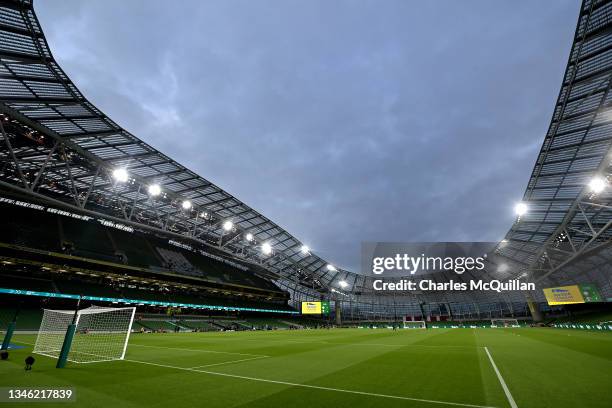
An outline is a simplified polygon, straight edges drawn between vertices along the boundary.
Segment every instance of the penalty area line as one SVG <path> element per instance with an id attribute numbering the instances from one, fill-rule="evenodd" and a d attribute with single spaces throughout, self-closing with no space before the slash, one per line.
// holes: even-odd
<path id="1" fill-rule="evenodd" d="M 486 353 L 494 370 L 501 385 L 511 407 L 514 408 L 518 408 L 518 407 L 508 387 L 496 365 L 487 347 L 484 347 Z"/>
<path id="2" fill-rule="evenodd" d="M 419 402 L 443 405 L 476 408 L 497 408 L 495 407 L 464 403 L 453 402 L 425 399 L 385 394 L 367 392 L 328 387 L 274 380 L 223 373 L 216 372 L 191 368 L 181 367 L 137 360 L 125 359 L 123 361 L 160 367 L 179 370 L 201 373 L 212 375 L 252 381 L 268 383 L 297 387 L 352 394 L 374 397 Z"/>

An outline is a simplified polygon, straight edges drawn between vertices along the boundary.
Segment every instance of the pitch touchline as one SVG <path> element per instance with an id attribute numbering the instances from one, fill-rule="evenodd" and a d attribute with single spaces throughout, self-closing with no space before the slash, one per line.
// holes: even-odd
<path id="1" fill-rule="evenodd" d="M 260 357 L 270 357 L 270 356 L 258 354 L 252 354 L 233 352 L 218 351 L 208 350 L 195 349 L 185 348 L 180 348 L 161 346 L 134 344 L 130 343 L 129 346 L 133 346 L 153 348 L 169 349 L 173 350 L 188 351 L 197 352 L 210 353 L 227 354 L 247 356 Z"/>
<path id="2" fill-rule="evenodd" d="M 269 383 L 298 387 L 314 389 L 337 392 L 383 398 L 412 401 L 436 404 L 477 408 L 496 408 L 496 407 L 462 403 L 415 398 L 393 395 L 374 393 L 359 391 L 312 385 L 273 380 L 238 375 L 232 374 L 215 372 L 203 370 L 168 365 L 136 360 L 126 359 L 124 361 L 161 367 L 166 368 L 195 372 L 213 375 L 253 381 Z"/>
<path id="3" fill-rule="evenodd" d="M 512 408 L 518 408 L 518 407 L 510 392 L 509 388 L 507 386 L 490 353 L 487 347 L 484 347 L 486 353 L 495 372 L 501 385 L 508 400 Z"/>

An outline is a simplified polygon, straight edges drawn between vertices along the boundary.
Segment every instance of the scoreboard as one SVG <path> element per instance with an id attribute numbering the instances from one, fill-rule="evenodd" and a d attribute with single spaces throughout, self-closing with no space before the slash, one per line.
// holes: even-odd
<path id="1" fill-rule="evenodd" d="M 330 305 L 329 301 L 304 301 L 301 305 L 301 310 L 302 314 L 309 314 L 328 315 L 330 312 Z"/>
<path id="2" fill-rule="evenodd" d="M 549 305 L 577 304 L 595 302 L 601 302 L 602 298 L 594 284 L 582 284 L 578 285 L 574 285 L 542 289 Z"/>

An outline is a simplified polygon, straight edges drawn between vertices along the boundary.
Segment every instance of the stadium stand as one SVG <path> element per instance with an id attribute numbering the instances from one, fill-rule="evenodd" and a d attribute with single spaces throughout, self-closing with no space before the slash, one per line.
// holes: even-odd
<path id="1" fill-rule="evenodd" d="M 175 271 L 180 271 L 180 273 L 196 276 L 204 276 L 204 273 L 191 264 L 187 258 L 181 253 L 164 248 L 156 247 L 157 250 L 165 262 L 165 267 L 170 270 Z"/>
<path id="2" fill-rule="evenodd" d="M 97 225 L 83 222 L 78 220 L 66 217 L 57 217 L 59 222 L 62 239 L 62 246 L 67 253 L 86 258 L 98 259 L 111 262 L 116 262 L 120 260 L 116 254 L 108 232 L 103 228 L 98 227 Z"/>
<path id="3" fill-rule="evenodd" d="M 291 325 L 279 319 L 265 318 L 250 317 L 245 320 L 254 328 L 257 329 L 266 329 L 270 328 L 277 329 L 287 329 L 291 327 Z"/>
<path id="4" fill-rule="evenodd" d="M 187 327 L 195 331 L 217 331 L 218 329 L 212 325 L 209 321 L 205 320 L 201 320 L 194 317 L 195 318 L 184 318 L 180 320 L 183 326 Z"/>
<path id="5" fill-rule="evenodd" d="M 227 264 L 211 255 L 204 255 L 176 247 L 170 248 L 168 240 L 139 231 L 128 232 L 107 227 L 89 218 L 81 218 L 72 213 L 57 213 L 2 203 L 0 208 L 7 209 L 14 219 L 20 219 L 19 224 L 5 230 L 0 236 L 1 251 L 8 264 L 17 264 L 25 258 L 32 262 L 32 250 L 38 250 L 36 257 L 42 257 L 39 264 L 47 273 L 37 270 L 35 276 L 24 276 L 20 279 L 11 279 L 10 288 L 107 297 L 120 297 L 149 300 L 163 300 L 188 303 L 203 303 L 223 306 L 248 307 L 265 304 L 282 309 L 291 310 L 286 304 L 287 294 L 267 279 L 260 277 L 244 266 Z M 175 289 L 163 289 L 163 285 L 155 289 L 145 285 L 118 279 L 110 285 L 108 281 L 101 282 L 101 265 L 94 261 L 101 261 L 119 274 L 127 272 L 133 274 L 135 269 L 168 277 L 163 279 L 172 281 L 172 276 L 184 276 L 192 279 L 189 284 L 208 288 L 207 293 L 187 294 L 180 293 Z M 68 273 L 63 276 L 51 276 L 51 272 L 68 271 L 77 264 L 80 272 Z M 83 285 L 84 274 L 96 279 L 87 279 L 87 286 Z M 152 274 L 144 273 L 142 277 L 148 277 Z M 81 269 L 87 265 L 87 273 Z M 184 289 L 190 286 L 183 282 Z M 122 272 L 125 267 L 131 268 Z"/>
<path id="6" fill-rule="evenodd" d="M 56 217 L 39 211 L 13 206 L 2 206 L 2 211 L 5 212 L 2 231 L 0 232 L 3 240 L 20 246 L 52 251 L 60 251 L 61 249 L 58 231 L 58 226 Z"/>
<path id="7" fill-rule="evenodd" d="M 231 307 L 272 308 L 279 311 L 296 312 L 303 300 L 328 299 L 345 321 L 391 321 L 403 316 L 432 321 L 474 321 L 505 317 L 525 319 L 555 319 L 566 309 L 548 305 L 541 290 L 569 276 L 572 283 L 590 283 L 598 287 L 604 300 L 612 300 L 610 235 L 612 196 L 609 188 L 594 195 L 587 187 L 593 176 L 612 174 L 609 156 L 612 139 L 609 98 L 612 64 L 609 54 L 609 2 L 584 2 L 570 56 L 552 119 L 523 199 L 530 204 L 530 211 L 515 222 L 495 250 L 511 262 L 507 272 L 492 275 L 501 280 L 531 275 L 539 284 L 538 291 L 498 293 L 432 293 L 384 297 L 372 291 L 372 277 L 338 268 L 310 251 L 301 251 L 301 241 L 232 195 L 168 157 L 119 126 L 84 97 L 53 58 L 30 2 L 3 2 L 0 51 L 5 69 L 0 87 L 0 115 L 2 134 L 3 171 L 0 175 L 0 208 L 5 228 L 0 231 L 0 259 L 3 263 L 3 289 L 36 290 L 56 295 L 79 294 L 126 298 L 139 301 L 176 302 Z M 153 196 L 147 193 L 153 179 L 163 193 Z M 341 281 L 345 297 L 335 295 Z M 270 253 L 263 253 L 262 243 L 269 244 Z M 322 322 L 303 320 L 303 326 Z"/>

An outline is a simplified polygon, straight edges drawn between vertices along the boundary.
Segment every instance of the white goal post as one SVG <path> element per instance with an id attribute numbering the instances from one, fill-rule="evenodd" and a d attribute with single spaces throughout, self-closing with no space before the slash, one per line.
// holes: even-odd
<path id="1" fill-rule="evenodd" d="M 124 359 L 135 314 L 135 307 L 114 308 L 93 306 L 78 311 L 76 317 L 76 329 L 67 360 L 76 363 L 86 363 Z M 69 310 L 55 310 L 45 309 L 38 333 L 33 352 L 39 354 L 54 358 L 59 358 L 68 327 L 72 322 L 76 312 Z"/>
<path id="2" fill-rule="evenodd" d="M 427 329 L 426 322 L 422 320 L 418 321 L 413 321 L 405 320 L 407 321 L 403 321 L 403 328 L 406 329 Z"/>
<path id="3" fill-rule="evenodd" d="M 501 318 L 503 319 L 491 319 L 491 326 L 494 327 L 500 328 L 509 327 L 520 327 L 520 326 L 517 319 L 505 319 Z"/>

